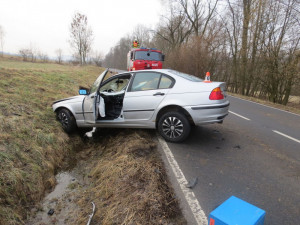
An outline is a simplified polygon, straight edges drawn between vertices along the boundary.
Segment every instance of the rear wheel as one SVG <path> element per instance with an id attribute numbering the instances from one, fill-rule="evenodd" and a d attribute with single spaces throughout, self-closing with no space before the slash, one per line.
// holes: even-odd
<path id="1" fill-rule="evenodd" d="M 186 118 L 184 114 L 177 112 L 167 112 L 161 116 L 158 122 L 158 130 L 161 136 L 165 139 L 170 142 L 181 142 L 187 138 L 190 132 L 191 127 L 189 122 L 187 118 Z"/>
<path id="2" fill-rule="evenodd" d="M 66 109 L 61 109 L 57 114 L 57 118 L 60 123 L 61 123 L 63 128 L 66 133 L 71 133 L 75 131 L 76 131 L 77 127 L 76 121 L 74 117 L 70 111 Z"/>

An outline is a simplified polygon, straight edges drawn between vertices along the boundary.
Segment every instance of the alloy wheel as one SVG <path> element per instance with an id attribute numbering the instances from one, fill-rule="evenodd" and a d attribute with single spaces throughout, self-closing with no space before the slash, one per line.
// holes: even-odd
<path id="1" fill-rule="evenodd" d="M 183 131 L 183 124 L 181 120 L 176 117 L 167 117 L 163 122 L 162 126 L 162 130 L 166 136 L 172 139 L 175 138 L 177 138 L 182 135 Z"/>
<path id="2" fill-rule="evenodd" d="M 69 123 L 69 121 L 67 115 L 63 112 L 62 111 L 59 115 L 59 120 L 61 123 L 63 127 L 68 127 Z"/>

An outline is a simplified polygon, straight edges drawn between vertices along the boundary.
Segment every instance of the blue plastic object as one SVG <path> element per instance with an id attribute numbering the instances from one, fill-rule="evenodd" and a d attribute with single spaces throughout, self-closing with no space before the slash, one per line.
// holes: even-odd
<path id="1" fill-rule="evenodd" d="M 80 89 L 79 91 L 79 95 L 86 95 L 87 93 L 87 91 L 83 89 Z"/>
<path id="2" fill-rule="evenodd" d="M 253 205 L 238 198 L 234 196 L 232 196 L 210 213 L 208 223 L 208 225 L 264 225 L 265 211 Z"/>

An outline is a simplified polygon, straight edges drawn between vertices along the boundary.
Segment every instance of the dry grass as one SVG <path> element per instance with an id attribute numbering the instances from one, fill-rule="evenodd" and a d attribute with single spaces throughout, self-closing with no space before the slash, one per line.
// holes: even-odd
<path id="1" fill-rule="evenodd" d="M 106 129 L 97 134 L 96 143 L 92 143 L 89 151 L 80 153 L 83 158 L 88 158 L 88 164 L 85 168 L 85 176 L 89 178 L 90 185 L 78 192 L 77 204 L 81 210 L 73 213 L 76 220 L 76 224 L 86 224 L 89 214 L 91 214 L 91 202 L 95 203 L 97 209 L 93 219 L 93 224 L 184 224 L 186 223 L 182 215 L 172 189 L 167 181 L 166 173 L 162 163 L 150 132 L 141 130 L 110 130 Z"/>

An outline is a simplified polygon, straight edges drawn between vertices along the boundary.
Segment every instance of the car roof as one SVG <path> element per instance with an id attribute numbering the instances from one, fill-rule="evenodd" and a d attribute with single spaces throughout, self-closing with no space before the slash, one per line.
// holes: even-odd
<path id="1" fill-rule="evenodd" d="M 142 72 L 157 72 L 166 74 L 173 77 L 174 78 L 181 80 L 182 79 L 186 81 L 192 81 L 189 79 L 187 79 L 180 75 L 178 74 L 185 74 L 179 71 L 177 71 L 173 69 L 167 68 L 169 69 L 147 69 L 143 70 L 129 71 L 120 71 L 120 73 L 114 75 L 114 76 L 119 75 L 126 74 L 130 74 Z M 192 76 L 193 77 L 197 77 L 194 75 L 186 74 L 186 75 Z M 199 78 L 200 80 L 204 80 L 198 77 L 196 78 Z"/>
<path id="2" fill-rule="evenodd" d="M 146 70 L 142 70 L 128 71 L 121 71 L 117 74 L 115 75 L 130 73 L 146 72 L 161 72 L 169 74 L 171 69 L 144 69 Z M 173 73 L 172 75 L 174 75 Z"/>
<path id="3" fill-rule="evenodd" d="M 168 72 L 171 70 L 169 69 L 145 69 L 147 70 L 142 70 L 130 71 L 133 72 L 140 72 L 145 71 L 150 72 L 148 71 L 161 72 Z"/>

